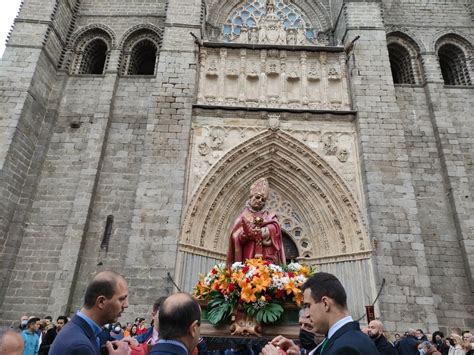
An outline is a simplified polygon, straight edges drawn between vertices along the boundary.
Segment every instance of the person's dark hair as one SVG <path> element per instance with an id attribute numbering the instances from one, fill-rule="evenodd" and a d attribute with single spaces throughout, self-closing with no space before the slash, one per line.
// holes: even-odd
<path id="1" fill-rule="evenodd" d="M 63 320 L 65 325 L 66 323 L 67 325 L 68 320 L 69 319 L 65 316 L 58 316 L 56 321 Z"/>
<path id="2" fill-rule="evenodd" d="M 26 328 L 29 328 L 30 325 L 35 323 L 41 320 L 39 319 L 41 318 L 34 317 L 32 318 L 30 318 L 27 323 L 26 326 Z"/>
<path id="3" fill-rule="evenodd" d="M 47 320 L 45 319 L 52 321 L 52 317 L 51 316 L 47 316 L 43 319 Z"/>
<path id="4" fill-rule="evenodd" d="M 417 329 L 417 331 L 418 331 L 422 334 L 424 335 L 424 333 L 422 329 Z"/>
<path id="5" fill-rule="evenodd" d="M 436 331 L 432 333 L 432 341 L 434 344 L 436 340 L 436 336 L 438 336 L 438 334 L 441 338 L 442 340 L 444 337 L 444 333 L 440 331 Z"/>
<path id="6" fill-rule="evenodd" d="M 183 301 L 178 304 L 174 300 L 166 299 L 160 307 L 159 318 L 159 330 L 160 338 L 167 340 L 179 339 L 188 335 L 190 325 L 197 320 L 200 325 L 201 315 L 200 306 L 192 297 L 188 295 L 188 299 Z"/>
<path id="7" fill-rule="evenodd" d="M 88 286 L 85 293 L 84 300 L 84 307 L 90 309 L 95 305 L 96 300 L 99 296 L 103 296 L 110 300 L 113 297 L 116 287 L 117 282 L 116 278 L 112 277 L 108 279 L 103 279 L 93 280 Z"/>
<path id="8" fill-rule="evenodd" d="M 165 296 L 163 296 L 159 298 L 154 302 L 153 307 L 153 312 L 157 312 L 160 308 L 161 305 L 167 297 Z"/>
<path id="9" fill-rule="evenodd" d="M 339 280 L 333 275 L 328 273 L 322 272 L 318 272 L 310 278 L 303 284 L 302 289 L 303 293 L 307 289 L 311 289 L 311 296 L 315 302 L 320 302 L 323 296 L 330 298 L 335 301 L 336 304 L 344 308 L 347 308 L 347 296 L 344 288 Z"/>
<path id="10" fill-rule="evenodd" d="M 462 336 L 464 336 L 464 334 L 469 333 L 470 333 L 470 330 L 466 330 L 462 331 L 461 337 Z"/>

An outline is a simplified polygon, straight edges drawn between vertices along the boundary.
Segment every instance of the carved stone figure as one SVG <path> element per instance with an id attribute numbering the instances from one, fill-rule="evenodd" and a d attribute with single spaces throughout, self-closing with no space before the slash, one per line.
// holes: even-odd
<path id="1" fill-rule="evenodd" d="M 250 32 L 248 34 L 248 43 L 255 44 L 257 44 L 259 41 L 259 33 L 257 28 L 256 27 L 252 27 L 250 30 Z"/>
<path id="2" fill-rule="evenodd" d="M 305 31 L 303 28 L 298 28 L 296 36 L 296 40 L 298 45 L 302 45 L 306 44 L 307 41 Z"/>
<path id="3" fill-rule="evenodd" d="M 269 186 L 266 178 L 261 178 L 254 183 L 250 189 L 250 197 L 244 209 L 235 222 L 232 229 L 226 263 L 229 268 L 233 263 L 238 261 L 243 262 L 247 259 L 256 258 L 260 257 L 273 263 L 285 264 L 285 255 L 282 241 L 281 230 L 276 214 L 264 209 L 265 203 L 269 195 Z"/>
<path id="4" fill-rule="evenodd" d="M 287 36 L 286 41 L 288 45 L 296 45 L 297 43 L 297 30 L 295 29 L 288 29 L 287 32 Z"/>
<path id="5" fill-rule="evenodd" d="M 343 163 L 347 162 L 349 157 L 349 151 L 347 149 L 343 148 L 344 149 L 340 149 L 337 155 L 339 161 Z"/>
<path id="6" fill-rule="evenodd" d="M 323 150 L 326 155 L 335 155 L 337 150 L 337 140 L 332 133 L 327 133 L 323 138 Z"/>

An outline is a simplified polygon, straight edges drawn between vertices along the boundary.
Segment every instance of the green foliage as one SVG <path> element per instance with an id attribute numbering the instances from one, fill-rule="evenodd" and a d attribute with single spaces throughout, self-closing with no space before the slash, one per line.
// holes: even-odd
<path id="1" fill-rule="evenodd" d="M 284 311 L 283 307 L 279 304 L 275 303 L 267 303 L 264 307 L 257 310 L 256 311 L 255 318 L 257 322 L 261 324 L 264 323 L 269 324 L 267 323 L 272 323 L 278 320 L 282 315 Z"/>
<path id="2" fill-rule="evenodd" d="M 224 297 L 216 297 L 208 303 L 208 307 L 207 316 L 208 320 L 211 324 L 216 325 L 222 322 L 228 318 L 232 313 L 234 308 L 232 303 L 225 300 Z"/>

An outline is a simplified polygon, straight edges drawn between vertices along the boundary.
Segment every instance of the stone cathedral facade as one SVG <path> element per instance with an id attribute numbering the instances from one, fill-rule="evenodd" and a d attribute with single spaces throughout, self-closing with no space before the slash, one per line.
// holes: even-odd
<path id="1" fill-rule="evenodd" d="M 355 318 L 364 317 L 365 307 L 376 300 L 376 314 L 391 332 L 415 327 L 430 331 L 452 327 L 474 328 L 474 129 L 473 4 L 467 0 L 24 0 L 9 38 L 0 67 L 0 319 L 4 324 L 18 319 L 23 314 L 50 315 L 69 314 L 81 305 L 83 291 L 94 273 L 111 268 L 126 275 L 130 288 L 130 306 L 123 318 L 146 315 L 154 299 L 180 288 L 190 292 L 198 274 L 226 257 L 229 228 L 248 198 L 249 185 L 260 177 L 267 177 L 272 191 L 268 205 L 279 214 L 288 256 L 313 264 L 340 277 L 348 291 L 350 311 Z"/>

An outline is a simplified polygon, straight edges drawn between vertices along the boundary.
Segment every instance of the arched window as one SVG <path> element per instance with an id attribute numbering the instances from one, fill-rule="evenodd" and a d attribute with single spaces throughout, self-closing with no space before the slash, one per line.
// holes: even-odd
<path id="1" fill-rule="evenodd" d="M 279 40 L 278 44 L 305 44 L 305 39 L 311 41 L 316 40 L 317 33 L 306 16 L 298 7 L 286 0 L 246 0 L 237 8 L 233 11 L 227 19 L 222 29 L 222 36 L 226 42 L 239 41 L 254 43 L 265 43 L 264 29 L 260 27 L 265 27 L 264 23 L 267 19 L 273 22 L 268 26 L 282 26 L 287 38 Z"/>
<path id="2" fill-rule="evenodd" d="M 401 45 L 397 43 L 390 43 L 388 46 L 390 65 L 394 84 L 415 84 L 415 77 L 413 69 L 412 62 L 410 54 L 406 48 Z"/>
<path id="3" fill-rule="evenodd" d="M 130 57 L 130 62 L 127 74 L 130 75 L 153 75 L 155 72 L 155 67 L 158 49 L 154 42 L 148 39 L 144 39 L 136 44 L 132 49 Z"/>
<path id="4" fill-rule="evenodd" d="M 91 74 L 100 75 L 104 73 L 105 66 L 107 58 L 108 50 L 107 44 L 101 39 L 94 39 L 86 45 L 82 54 L 82 62 L 81 62 L 78 74 Z"/>
<path id="5" fill-rule="evenodd" d="M 136 28 L 129 30 L 129 33 L 124 36 L 125 39 L 122 46 L 121 70 L 121 74 L 125 76 L 134 75 L 149 75 L 151 76 L 155 74 L 156 65 L 159 52 L 159 48 L 161 41 L 161 36 L 157 29 L 151 28 Z"/>
<path id="6" fill-rule="evenodd" d="M 467 65 L 466 59 L 464 53 L 462 49 L 456 45 L 451 43 L 446 43 L 441 46 L 438 50 L 439 63 L 440 65 L 442 76 L 446 85 L 471 85 L 471 82 Z"/>
<path id="7" fill-rule="evenodd" d="M 92 27 L 79 34 L 73 42 L 72 49 L 69 53 L 70 53 L 72 60 L 72 65 L 70 69 L 70 74 L 93 75 L 103 75 L 108 65 L 110 50 L 112 47 L 112 36 L 103 28 Z"/>

